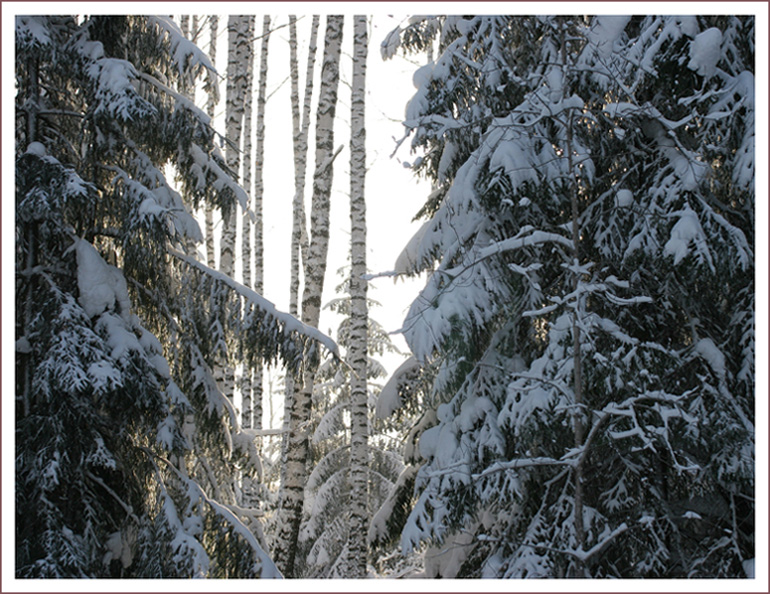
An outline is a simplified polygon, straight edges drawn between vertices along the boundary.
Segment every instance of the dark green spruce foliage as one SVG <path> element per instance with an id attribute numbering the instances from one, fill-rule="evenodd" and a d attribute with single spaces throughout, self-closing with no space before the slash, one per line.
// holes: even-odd
<path id="1" fill-rule="evenodd" d="M 233 470 L 254 476 L 260 471 L 252 436 L 240 429 L 233 405 L 217 386 L 210 371 L 221 351 L 248 364 L 281 356 L 290 366 L 297 367 L 307 338 L 301 325 L 274 310 L 271 305 L 199 264 L 187 249 L 202 237 L 190 210 L 206 202 L 227 211 L 246 196 L 224 167 L 208 118 L 178 91 L 202 75 L 209 86 L 216 76 L 203 53 L 185 39 L 170 19 L 147 17 L 16 17 L 16 191 L 16 577 L 270 577 L 278 574 L 259 541 L 260 532 L 238 513 Z M 178 192 L 167 179 L 167 165 L 174 166 Z"/>
<path id="2" fill-rule="evenodd" d="M 415 73 L 416 94 L 407 107 L 405 127 L 418 156 L 412 169 L 433 181 L 435 189 L 419 212 L 428 222 L 408 246 L 407 273 L 429 270 L 428 282 L 407 316 L 403 331 L 431 386 L 424 395 L 428 411 L 419 421 L 414 498 L 407 522 L 379 522 L 401 530 L 401 544 L 407 551 L 428 541 L 439 551 L 453 551 L 461 534 L 466 545 L 454 568 L 434 564 L 433 575 L 508 577 L 744 577 L 754 570 L 754 23 L 753 17 L 648 17 L 436 17 L 416 19 L 383 42 L 383 53 L 435 51 L 435 60 Z"/>

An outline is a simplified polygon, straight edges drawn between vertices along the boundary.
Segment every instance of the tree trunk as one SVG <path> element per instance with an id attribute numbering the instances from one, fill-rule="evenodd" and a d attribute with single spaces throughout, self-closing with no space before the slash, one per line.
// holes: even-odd
<path id="1" fill-rule="evenodd" d="M 317 47 L 317 35 L 320 17 L 314 14 L 309 43 L 302 116 L 300 121 L 298 82 L 299 77 L 296 53 L 296 17 L 290 17 L 290 53 L 292 88 L 292 110 L 294 147 L 295 191 L 293 202 L 293 222 L 291 252 L 292 262 L 290 294 L 290 313 L 298 315 L 299 277 L 299 261 L 306 263 L 308 238 L 305 220 L 304 193 L 307 162 L 308 139 L 315 58 Z"/>
<path id="2" fill-rule="evenodd" d="M 354 45 L 351 111 L 350 173 L 351 263 L 350 294 L 351 298 L 350 345 L 347 358 L 351 369 L 350 389 L 351 399 L 350 517 L 348 540 L 348 567 L 351 578 L 365 578 L 367 574 L 367 538 L 369 521 L 368 508 L 368 437 L 367 342 L 368 334 L 367 281 L 362 278 L 366 273 L 366 215 L 365 192 L 366 158 L 365 143 L 365 89 L 367 46 L 367 17 L 357 15 L 354 19 Z"/>
<path id="3" fill-rule="evenodd" d="M 251 185 L 252 123 L 253 89 L 253 77 L 254 53 L 253 42 L 255 26 L 255 17 L 250 15 L 247 19 L 248 25 L 248 43 L 246 47 L 246 65 L 243 133 L 243 178 L 242 185 L 248 195 Z M 248 210 L 242 217 L 241 242 L 242 277 L 244 286 L 252 287 L 251 270 L 251 229 L 252 223 Z M 241 424 L 243 428 L 248 429 L 252 428 L 252 370 L 244 365 L 240 384 L 242 401 L 241 412 Z M 250 209 L 254 204 L 255 200 L 251 200 Z"/>
<path id="4" fill-rule="evenodd" d="M 316 157 L 311 214 L 311 234 L 302 304 L 302 321 L 313 327 L 318 327 L 328 248 L 329 230 L 329 205 L 333 174 L 334 146 L 333 127 L 336 108 L 343 20 L 343 16 L 328 16 L 316 126 Z M 278 516 L 278 529 L 274 552 L 276 562 L 285 576 L 293 576 L 299 531 L 304 503 L 304 489 L 308 473 L 307 465 L 308 451 L 308 427 L 311 414 L 313 382 L 319 354 L 315 350 L 306 357 L 303 389 L 295 393 L 291 409 L 285 479 L 282 483 Z"/>
<path id="5" fill-rule="evenodd" d="M 289 313 L 299 317 L 298 304 L 300 277 L 300 255 L 303 265 L 307 260 L 307 233 L 305 217 L 304 196 L 308 143 L 308 139 L 315 59 L 317 48 L 317 35 L 320 19 L 319 15 L 313 15 L 307 61 L 303 112 L 300 118 L 299 99 L 299 80 L 297 52 L 296 17 L 290 15 L 290 61 L 292 116 L 295 177 L 295 191 L 293 199 L 293 221 L 291 243 L 291 268 Z M 291 404 L 294 398 L 295 378 L 292 373 L 287 373 L 285 384 L 284 413 L 282 448 L 281 483 L 285 477 L 285 458 L 288 445 L 288 430 L 291 413 Z"/>
<path id="6" fill-rule="evenodd" d="M 580 262 L 579 244 L 580 240 L 579 213 L 579 186 L 573 159 L 573 139 L 574 117 L 573 110 L 568 110 L 566 117 L 566 152 L 569 174 L 569 189 L 572 214 L 571 226 L 573 250 L 573 265 L 575 270 L 573 276 L 573 290 L 576 300 L 572 316 L 573 347 L 574 445 L 577 450 L 583 446 L 585 433 L 584 420 L 581 338 L 580 313 L 581 305 L 581 296 L 577 293 L 580 283 L 580 274 L 578 270 Z M 582 456 L 574 471 L 574 527 L 578 550 L 583 551 L 585 547 L 583 477 Z M 562 79 L 568 81 L 567 62 L 567 22 L 562 18 L 561 45 Z M 576 577 L 586 577 L 584 562 L 576 560 Z"/>
<path id="7" fill-rule="evenodd" d="M 248 17 L 240 16 L 230 16 L 228 20 L 228 53 L 226 103 L 226 141 L 225 156 L 226 164 L 237 180 L 241 181 L 240 170 L 241 161 L 240 154 L 246 82 L 246 49 L 249 42 Z M 233 204 L 223 212 L 220 251 L 220 271 L 230 277 L 234 277 L 234 254 L 236 235 L 236 214 L 238 206 Z M 234 370 L 226 361 L 222 369 L 218 369 L 217 378 L 225 396 L 232 398 L 234 385 Z"/>
<path id="8" fill-rule="evenodd" d="M 207 266 L 216 270 L 213 217 L 213 208 L 207 203 L 204 208 L 205 225 L 206 259 Z M 218 29 L 218 16 L 212 14 L 209 18 L 210 33 L 209 50 L 209 56 L 212 64 L 216 64 L 216 49 Z M 213 87 L 208 94 L 206 109 L 208 115 L 213 121 L 217 103 L 217 96 Z"/>
<path id="9" fill-rule="evenodd" d="M 265 123 L 266 92 L 268 63 L 268 46 L 270 35 L 271 18 L 264 15 L 261 47 L 259 84 L 257 100 L 256 149 L 254 168 L 254 203 L 253 210 L 255 214 L 254 261 L 254 290 L 261 294 L 264 290 L 264 259 L 263 236 L 263 205 L 264 185 L 263 181 L 264 161 Z M 259 365 L 253 371 L 251 387 L 253 395 L 253 427 L 262 429 L 263 405 L 263 367 Z"/>

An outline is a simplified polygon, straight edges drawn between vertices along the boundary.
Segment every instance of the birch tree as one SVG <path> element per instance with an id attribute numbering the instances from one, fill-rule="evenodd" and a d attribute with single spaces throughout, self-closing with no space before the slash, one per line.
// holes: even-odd
<path id="1" fill-rule="evenodd" d="M 290 67 L 293 141 L 295 178 L 295 184 L 292 202 L 292 230 L 290 250 L 291 256 L 290 299 L 288 310 L 299 317 L 299 309 L 298 305 L 299 295 L 301 264 L 307 262 L 307 234 L 304 196 L 308 143 L 315 58 L 317 47 L 317 35 L 320 19 L 319 15 L 314 15 L 312 20 L 307 59 L 303 108 L 300 116 L 299 87 L 299 70 L 297 54 L 296 16 L 289 16 L 290 40 Z M 287 373 L 285 384 L 284 411 L 282 449 L 282 460 L 285 457 L 288 445 L 288 429 L 295 386 L 295 378 Z M 285 464 L 281 464 L 281 474 L 285 474 Z"/>
<path id="2" fill-rule="evenodd" d="M 227 166 L 237 180 L 241 181 L 241 154 L 247 74 L 249 35 L 249 17 L 232 15 L 228 19 L 228 57 L 227 61 L 225 158 Z M 235 248 L 237 229 L 237 210 L 233 208 L 222 212 L 219 270 L 228 277 L 234 278 L 235 270 Z M 217 368 L 218 378 L 225 394 L 233 395 L 235 376 L 233 354 L 234 346 L 220 339 L 219 344 L 221 363 Z M 214 304 L 212 308 L 212 334 L 217 336 L 223 324 L 223 319 L 236 314 L 232 309 L 240 306 L 234 303 L 227 306 L 214 295 Z"/>
<path id="3" fill-rule="evenodd" d="M 256 219 L 259 215 L 255 209 L 256 195 L 251 191 L 252 175 L 252 128 L 253 94 L 254 44 L 255 17 L 247 16 L 247 37 L 248 41 L 245 47 L 246 71 L 244 83 L 244 109 L 242 134 L 243 138 L 242 169 L 242 184 L 250 198 L 247 210 L 243 215 L 241 221 L 241 249 L 242 281 L 245 286 L 254 288 L 261 295 L 263 290 L 253 285 L 251 263 L 252 259 L 251 246 L 252 222 L 251 217 L 253 212 Z M 241 415 L 243 428 L 249 429 L 253 428 L 252 398 L 252 370 L 247 363 L 243 368 L 240 385 L 241 397 Z"/>
<path id="4" fill-rule="evenodd" d="M 333 162 L 338 152 L 334 151 L 334 120 L 336 109 L 343 20 L 343 16 L 328 16 L 327 22 L 316 125 L 316 151 L 311 212 L 311 234 L 302 304 L 302 321 L 313 327 L 318 327 L 329 240 L 329 205 L 333 173 Z M 310 351 L 305 362 L 302 386 L 297 386 L 291 408 L 285 477 L 279 495 L 280 505 L 277 517 L 277 529 L 273 548 L 275 560 L 286 576 L 293 575 L 300 525 L 302 517 L 305 484 L 307 479 L 308 437 L 307 423 L 311 412 L 314 375 L 318 362 L 318 351 Z"/>
<path id="5" fill-rule="evenodd" d="M 265 119 L 267 76 L 268 70 L 268 45 L 270 37 L 271 18 L 265 14 L 263 21 L 261 40 L 260 67 L 257 101 L 256 147 L 254 163 L 254 174 L 253 211 L 255 216 L 254 227 L 254 289 L 261 294 L 264 290 L 263 204 L 264 186 L 263 177 L 265 153 Z M 249 388 L 252 393 L 253 417 L 253 427 L 262 428 L 263 404 L 263 369 L 259 365 L 253 369 L 253 374 Z"/>
<path id="6" fill-rule="evenodd" d="M 304 96 L 301 115 L 299 97 L 299 79 L 297 51 L 296 16 L 290 16 L 290 61 L 291 83 L 292 121 L 295 177 L 295 189 L 292 203 L 293 209 L 291 251 L 290 310 L 297 315 L 300 281 L 300 262 L 305 263 L 307 259 L 307 232 L 305 216 L 304 196 L 307 161 L 307 157 L 314 69 L 317 46 L 317 35 L 320 17 L 314 14 L 311 26 L 306 67 Z"/>
<path id="7" fill-rule="evenodd" d="M 368 321 L 366 267 L 366 213 L 365 190 L 366 163 L 365 134 L 365 101 L 366 63 L 368 44 L 366 16 L 355 16 L 354 21 L 354 46 L 351 106 L 350 179 L 351 258 L 350 294 L 351 307 L 350 346 L 347 359 L 352 371 L 350 382 L 351 399 L 350 504 L 350 524 L 348 540 L 348 570 L 350 578 L 364 578 L 367 574 L 368 492 L 368 448 L 369 426 L 367 378 L 367 335 Z"/>
<path id="8" fill-rule="evenodd" d="M 326 357 L 319 366 L 314 387 L 314 406 L 312 418 L 311 463 L 313 468 L 306 485 L 304 518 L 300 534 L 300 554 L 295 565 L 296 575 L 305 578 L 356 578 L 349 554 L 350 531 L 361 528 L 351 521 L 352 508 L 351 425 L 349 413 L 351 409 L 351 380 L 354 370 L 348 365 L 340 365 L 331 357 Z M 379 422 L 370 415 L 368 482 L 366 509 L 370 512 L 380 507 L 397 480 L 403 467 L 399 450 L 402 440 L 395 425 L 388 422 Z M 367 389 L 370 402 L 378 395 L 381 387 L 378 382 L 388 374 L 378 357 L 386 353 L 398 353 L 387 332 L 375 319 L 368 315 L 367 342 Z M 353 337 L 352 304 L 350 285 L 350 266 L 339 270 L 345 279 L 336 289 L 340 296 L 326 304 L 324 308 L 343 316 L 336 333 L 338 344 L 348 360 Z M 381 305 L 368 298 L 367 311 Z"/>
<path id="9" fill-rule="evenodd" d="M 213 209 L 208 205 L 204 207 L 204 221 L 205 241 L 206 263 L 211 268 L 216 268 L 215 249 L 214 232 Z M 216 64 L 216 57 L 219 17 L 216 15 L 209 15 L 209 38 L 208 55 L 212 64 Z M 209 90 L 207 95 L 206 112 L 211 120 L 214 118 L 219 96 L 216 87 Z"/>

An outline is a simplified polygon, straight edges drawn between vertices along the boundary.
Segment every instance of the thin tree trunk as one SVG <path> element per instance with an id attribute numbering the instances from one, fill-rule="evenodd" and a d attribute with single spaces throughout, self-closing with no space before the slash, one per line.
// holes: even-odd
<path id="1" fill-rule="evenodd" d="M 257 101 L 256 152 L 254 166 L 254 202 L 253 211 L 255 215 L 254 248 L 254 290 L 261 294 L 264 290 L 264 259 L 263 236 L 263 212 L 264 184 L 263 180 L 264 162 L 266 91 L 268 66 L 268 45 L 270 37 L 271 18 L 264 15 L 261 46 L 259 83 Z M 253 371 L 251 387 L 253 395 L 253 427 L 262 429 L 263 405 L 263 367 L 259 365 Z"/>
<path id="2" fill-rule="evenodd" d="M 317 14 L 313 16 L 308 53 L 302 116 L 300 122 L 298 82 L 298 66 L 296 54 L 296 17 L 290 17 L 290 64 L 291 72 L 295 178 L 295 191 L 293 201 L 293 223 L 291 253 L 292 259 L 292 271 L 290 293 L 290 313 L 297 316 L 298 310 L 300 255 L 303 265 L 307 260 L 307 249 L 308 241 L 305 219 L 304 194 L 307 163 L 308 140 L 315 59 L 317 48 L 317 35 L 320 18 Z"/>
<path id="3" fill-rule="evenodd" d="M 251 185 L 252 126 L 253 89 L 253 79 L 254 51 L 253 42 L 255 26 L 255 16 L 247 17 L 248 27 L 247 31 L 248 41 L 246 48 L 246 65 L 243 131 L 243 181 L 242 185 L 248 196 Z M 242 271 L 243 284 L 248 287 L 252 287 L 251 270 L 251 219 L 248 211 L 242 215 L 241 249 Z M 241 420 L 242 427 L 246 429 L 252 428 L 252 370 L 244 364 L 240 383 L 242 401 Z M 244 308 L 249 306 L 244 303 Z"/>
<path id="4" fill-rule="evenodd" d="M 348 569 L 350 578 L 366 578 L 368 556 L 367 539 L 369 519 L 368 511 L 368 428 L 367 353 L 368 331 L 367 282 L 363 277 L 366 273 L 366 215 L 365 192 L 366 159 L 365 140 L 365 92 L 367 45 L 367 17 L 357 15 L 354 19 L 354 45 L 351 106 L 351 124 L 350 163 L 351 271 L 350 286 L 351 306 L 350 347 L 348 351 L 348 362 L 351 368 L 350 392 L 351 400 L 350 520 L 348 540 Z"/>
<path id="5" fill-rule="evenodd" d="M 298 305 L 300 278 L 300 255 L 303 265 L 307 260 L 307 234 L 305 217 L 304 196 L 308 143 L 308 135 L 311 107 L 315 59 L 317 48 L 317 39 L 320 17 L 314 14 L 312 21 L 307 61 L 303 110 L 301 119 L 299 105 L 299 80 L 297 50 L 296 17 L 290 15 L 290 69 L 295 179 L 295 190 L 293 200 L 293 221 L 291 243 L 291 268 L 289 313 L 299 317 Z M 281 483 L 285 478 L 286 458 L 289 422 L 296 383 L 293 374 L 287 372 L 285 386 L 283 434 L 281 452 Z"/>
<path id="6" fill-rule="evenodd" d="M 181 76 L 179 85 L 181 93 L 190 100 L 194 102 L 195 90 L 194 80 L 191 74 L 186 73 Z M 191 19 L 190 15 L 182 15 L 180 18 L 180 29 L 185 38 L 194 41 L 195 29 L 195 25 L 197 22 L 197 17 L 192 20 L 193 25 L 191 31 Z M 185 243 L 187 253 L 197 257 L 197 241 L 193 238 L 187 235 Z M 195 215 L 189 205 L 187 207 L 191 215 Z"/>
<path id="7" fill-rule="evenodd" d="M 327 23 L 316 126 L 316 157 L 311 214 L 311 234 L 302 304 L 302 321 L 313 327 L 318 327 L 329 240 L 329 206 L 333 174 L 334 146 L 333 126 L 336 109 L 343 21 L 343 16 L 328 16 Z M 286 577 L 293 575 L 304 500 L 304 490 L 308 474 L 307 464 L 309 439 L 308 428 L 311 414 L 314 377 L 318 362 L 318 354 L 316 350 L 306 357 L 303 389 L 296 393 L 291 409 L 285 479 L 281 486 L 277 536 L 274 551 L 275 561 Z"/>
<path id="8" fill-rule="evenodd" d="M 180 24 L 180 29 L 185 38 L 190 39 L 190 15 L 181 15 L 179 20 Z"/>
<path id="9" fill-rule="evenodd" d="M 577 175 L 574 168 L 573 153 L 573 135 L 574 119 L 573 112 L 569 110 L 566 117 L 566 151 L 569 173 L 569 186 L 572 216 L 572 223 L 573 265 L 575 269 L 573 277 L 573 291 L 576 296 L 576 301 L 572 316 L 573 345 L 574 445 L 577 450 L 583 446 L 585 433 L 584 420 L 580 313 L 581 298 L 578 292 L 580 277 L 578 270 L 580 262 L 579 245 L 580 239 L 578 194 L 579 190 Z M 580 552 L 585 549 L 584 508 L 582 456 L 574 472 L 574 525 L 577 548 Z M 567 21 L 562 18 L 561 46 L 562 77 L 564 82 L 568 81 L 567 64 Z M 585 565 L 578 560 L 576 564 L 576 577 L 585 577 Z"/>
<path id="10" fill-rule="evenodd" d="M 240 16 L 230 16 L 228 20 L 228 55 L 226 101 L 226 141 L 225 156 L 226 164 L 237 180 L 240 180 L 240 152 L 244 111 L 244 100 L 246 76 L 246 48 L 250 40 L 248 32 L 248 17 Z M 220 251 L 220 271 L 230 277 L 234 277 L 234 254 L 236 235 L 236 214 L 238 206 L 233 204 L 223 212 Z M 217 377 L 224 394 L 228 397 L 233 397 L 234 379 L 234 370 L 226 361 L 222 369 L 217 369 Z"/>
<path id="11" fill-rule="evenodd" d="M 206 262 L 209 267 L 215 269 L 216 267 L 213 216 L 213 208 L 207 203 L 204 209 L 206 253 Z M 212 64 L 216 64 L 216 50 L 218 30 L 218 16 L 212 14 L 209 18 L 210 31 L 209 56 Z M 207 113 L 212 120 L 214 119 L 217 102 L 217 96 L 215 91 L 212 87 L 208 95 L 206 109 Z"/>

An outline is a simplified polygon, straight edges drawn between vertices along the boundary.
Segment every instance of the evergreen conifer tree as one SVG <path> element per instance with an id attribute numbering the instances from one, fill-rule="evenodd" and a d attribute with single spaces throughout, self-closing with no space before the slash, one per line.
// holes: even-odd
<path id="1" fill-rule="evenodd" d="M 252 474 L 260 472 L 252 436 L 242 430 L 230 398 L 222 394 L 213 377 L 217 342 L 243 338 L 245 364 L 281 357 L 292 370 L 300 368 L 305 347 L 320 341 L 334 350 L 334 343 L 186 252 L 190 241 L 203 239 L 190 211 L 205 203 L 227 214 L 245 203 L 245 194 L 226 170 L 207 116 L 179 91 L 200 75 L 214 91 L 214 71 L 205 55 L 185 39 L 173 21 L 158 17 L 20 17 L 16 18 L 17 82 L 16 173 L 16 397 L 16 577 L 275 577 L 279 575 L 257 535 L 247 528 L 232 489 L 232 465 Z M 212 307 L 247 301 L 239 315 L 224 319 L 219 336 L 207 333 Z M 174 166 L 176 187 L 165 176 L 166 165 Z"/>
<path id="2" fill-rule="evenodd" d="M 499 577 L 612 576 L 743 576 L 753 561 L 753 18 L 617 17 L 449 17 L 417 19 L 385 39 L 383 53 L 439 47 L 439 58 L 414 73 L 417 92 L 407 108 L 406 126 L 414 148 L 424 151 L 414 166 L 438 185 L 420 213 L 430 217 L 401 258 L 407 271 L 430 270 L 428 284 L 409 312 L 403 329 L 408 343 L 432 380 L 428 398 L 432 406 L 421 422 L 415 504 L 401 536 L 406 549 L 428 539 L 447 549 L 461 532 L 472 535 L 457 574 Z"/>

